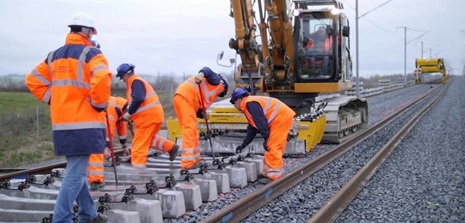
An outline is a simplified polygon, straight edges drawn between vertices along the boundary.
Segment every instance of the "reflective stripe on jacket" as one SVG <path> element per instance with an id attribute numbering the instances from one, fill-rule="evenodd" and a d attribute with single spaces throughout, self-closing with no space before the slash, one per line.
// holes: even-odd
<path id="1" fill-rule="evenodd" d="M 258 102 L 262 108 L 266 118 L 269 125 L 272 125 L 272 122 L 276 120 L 282 119 L 286 120 L 290 118 L 292 119 L 295 114 L 295 112 L 290 108 L 277 99 L 276 98 L 260 96 L 248 96 L 244 97 L 240 105 L 240 107 L 243 112 L 248 120 L 249 124 L 256 128 L 257 128 L 256 124 L 255 124 L 253 119 L 247 109 L 245 105 L 249 102 Z"/>
<path id="2" fill-rule="evenodd" d="M 105 146 L 105 120 L 100 112 L 107 106 L 110 95 L 111 73 L 108 68 L 108 62 L 100 50 L 93 47 L 86 37 L 70 32 L 67 36 L 65 45 L 49 53 L 46 59 L 33 69 L 26 77 L 26 85 L 38 99 L 50 105 L 54 144 L 56 155 L 83 155 L 97 153 L 102 153 Z"/>
<path id="3" fill-rule="evenodd" d="M 217 98 L 219 94 L 223 92 L 224 88 L 223 84 L 214 85 L 210 84 L 204 77 L 200 85 L 195 82 L 195 77 L 191 77 L 178 86 L 175 93 L 176 94 L 180 95 L 186 99 L 193 107 L 196 111 L 202 108 L 204 104 L 206 110 Z M 201 97 L 200 92 L 199 85 L 201 89 L 202 96 Z M 203 102 L 201 101 L 203 98 Z"/>
<path id="4" fill-rule="evenodd" d="M 163 108 L 160 102 L 159 103 L 159 98 L 152 86 L 145 80 L 138 75 L 134 74 L 128 78 L 127 83 L 127 94 L 128 104 L 131 105 L 131 96 L 132 90 L 131 86 L 134 80 L 138 80 L 144 83 L 145 90 L 146 94 L 144 102 L 140 106 L 137 110 L 131 117 L 135 124 L 142 122 L 143 120 L 138 121 L 138 117 L 146 116 L 144 114 L 149 114 L 153 116 L 152 120 L 144 120 L 147 121 L 152 121 L 158 123 L 162 123 L 164 120 L 164 113 Z"/>

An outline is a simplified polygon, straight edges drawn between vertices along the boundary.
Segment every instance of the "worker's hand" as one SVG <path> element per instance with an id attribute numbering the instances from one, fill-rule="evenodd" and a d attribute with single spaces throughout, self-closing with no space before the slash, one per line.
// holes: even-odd
<path id="1" fill-rule="evenodd" d="M 131 117 L 131 113 L 130 115 L 127 111 L 123 116 L 123 120 L 128 121 L 129 121 Z"/>
<path id="2" fill-rule="evenodd" d="M 125 144 L 122 145 L 123 151 L 123 155 L 126 156 L 130 155 L 130 151 Z"/>
<path id="3" fill-rule="evenodd" d="M 210 119 L 209 118 L 209 114 L 205 111 L 204 113 L 203 111 L 203 118 L 206 120 Z"/>
<path id="4" fill-rule="evenodd" d="M 111 156 L 111 152 L 109 148 L 107 147 L 105 147 L 104 152 L 103 154 L 105 159 L 108 160 L 110 160 Z"/>
<path id="5" fill-rule="evenodd" d="M 265 138 L 263 143 L 263 147 L 265 151 L 268 151 L 268 147 L 267 144 L 268 138 Z"/>
<path id="6" fill-rule="evenodd" d="M 236 153 L 241 153 L 242 151 L 246 146 L 243 144 L 239 145 L 241 146 L 236 147 Z"/>
<path id="7" fill-rule="evenodd" d="M 195 77 L 195 81 L 198 85 L 199 84 L 201 83 L 203 78 L 204 78 L 204 73 L 203 72 L 199 72 Z"/>

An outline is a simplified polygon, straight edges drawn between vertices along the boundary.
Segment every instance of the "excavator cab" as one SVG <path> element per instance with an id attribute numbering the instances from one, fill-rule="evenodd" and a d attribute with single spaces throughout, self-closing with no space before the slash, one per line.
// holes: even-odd
<path id="1" fill-rule="evenodd" d="M 318 10 L 314 9 L 315 5 L 301 5 L 301 7 L 295 15 L 294 26 L 294 47 L 296 56 L 294 62 L 297 83 L 320 82 L 334 82 L 350 80 L 352 74 L 351 70 L 352 62 L 350 56 L 349 24 L 347 19 L 344 14 L 335 12 L 332 7 L 324 10 L 320 5 Z"/>
<path id="2" fill-rule="evenodd" d="M 331 29 L 331 25 L 325 25 L 332 21 L 329 19 L 324 19 L 320 20 L 314 19 L 301 19 L 302 26 L 298 37 L 302 36 L 303 42 L 297 41 L 296 42 L 299 46 L 302 42 L 302 46 L 295 47 L 300 50 L 296 61 L 298 65 L 294 67 L 301 68 L 296 72 L 300 75 L 298 77 L 303 80 L 323 80 L 334 79 L 331 74 L 334 74 L 334 57 L 331 44 L 332 40 Z"/>

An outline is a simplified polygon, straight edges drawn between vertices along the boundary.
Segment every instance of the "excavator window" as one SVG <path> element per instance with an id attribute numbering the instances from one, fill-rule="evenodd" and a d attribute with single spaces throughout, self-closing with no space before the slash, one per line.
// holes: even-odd
<path id="1" fill-rule="evenodd" d="M 300 19 L 301 25 L 301 30 L 300 34 L 302 37 L 302 47 L 304 53 L 300 54 L 298 59 L 300 64 L 299 69 L 300 78 L 305 79 L 320 79 L 324 80 L 331 79 L 333 73 L 334 73 L 332 64 L 334 60 L 332 46 L 333 37 L 332 36 L 332 26 L 333 20 L 330 18 L 323 18 L 305 17 Z"/>

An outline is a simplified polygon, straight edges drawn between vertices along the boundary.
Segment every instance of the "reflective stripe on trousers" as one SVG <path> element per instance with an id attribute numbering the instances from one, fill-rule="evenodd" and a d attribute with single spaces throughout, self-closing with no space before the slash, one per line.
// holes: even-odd
<path id="1" fill-rule="evenodd" d="M 88 172 L 88 176 L 87 178 L 89 183 L 103 183 L 104 181 L 104 155 L 102 154 L 91 154 L 89 160 Z"/>
<path id="2" fill-rule="evenodd" d="M 200 153 L 200 149 L 198 148 L 199 142 L 199 138 L 198 123 L 196 115 L 196 111 L 186 99 L 180 95 L 175 95 L 173 99 L 173 104 L 177 119 L 181 127 L 182 148 L 181 159 L 181 169 L 189 169 L 198 162 L 201 158 Z"/>
<path id="3" fill-rule="evenodd" d="M 148 152 L 153 140 L 153 139 L 160 129 L 162 124 L 163 123 L 153 123 L 146 126 L 135 126 L 134 136 L 131 149 L 131 162 L 134 167 L 145 167 L 147 160 Z"/>
<path id="4" fill-rule="evenodd" d="M 274 180 L 280 177 L 284 172 L 282 169 L 283 165 L 284 165 L 282 157 L 285 151 L 287 140 L 288 134 L 291 128 L 293 123 L 293 119 L 292 118 L 288 120 L 284 120 L 276 121 L 272 122 L 270 126 L 270 135 L 267 143 L 268 151 L 265 152 L 264 157 L 264 175 L 273 180 Z"/>
<path id="5" fill-rule="evenodd" d="M 151 147 L 157 150 L 162 151 L 166 153 L 170 152 L 175 143 L 172 141 L 157 134 L 153 140 Z"/>

